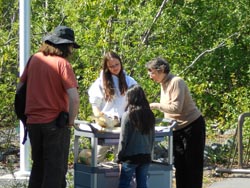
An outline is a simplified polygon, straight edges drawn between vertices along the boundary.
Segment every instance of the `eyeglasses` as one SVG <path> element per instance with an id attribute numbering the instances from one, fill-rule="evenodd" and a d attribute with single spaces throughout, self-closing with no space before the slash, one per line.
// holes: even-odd
<path id="1" fill-rule="evenodd" d="M 154 75 L 158 73 L 158 70 L 156 70 L 148 69 L 148 75 Z"/>
<path id="2" fill-rule="evenodd" d="M 118 63 L 110 66 L 108 66 L 109 69 L 113 69 L 121 65 Z"/>

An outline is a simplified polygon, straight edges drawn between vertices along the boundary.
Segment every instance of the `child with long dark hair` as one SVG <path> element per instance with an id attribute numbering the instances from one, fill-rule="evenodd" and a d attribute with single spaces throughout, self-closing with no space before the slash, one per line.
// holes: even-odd
<path id="1" fill-rule="evenodd" d="M 150 163 L 152 159 L 151 158 L 154 140 L 154 134 L 155 118 L 153 113 L 150 108 L 150 107 L 143 90 L 140 85 L 133 85 L 128 89 L 126 94 L 127 104 L 126 110 L 122 117 L 121 122 L 121 128 L 120 139 L 118 149 L 118 163 L 122 164 L 119 184 L 119 188 L 129 188 L 131 180 L 134 173 L 136 178 L 137 186 L 139 188 L 147 188 L 147 175 Z"/>

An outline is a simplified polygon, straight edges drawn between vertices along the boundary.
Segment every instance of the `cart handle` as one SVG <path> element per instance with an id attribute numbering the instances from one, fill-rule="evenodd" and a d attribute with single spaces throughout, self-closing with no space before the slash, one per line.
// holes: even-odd
<path id="1" fill-rule="evenodd" d="M 93 133 L 96 133 L 97 131 L 97 129 L 91 124 L 92 123 L 87 121 L 81 120 L 75 120 L 74 123 L 74 128 L 79 131 L 83 131 L 80 129 L 79 128 L 77 125 L 78 124 L 79 125 L 80 124 L 84 124 L 90 127 Z"/>
<path id="2" fill-rule="evenodd" d="M 176 120 L 165 118 L 157 118 L 157 120 L 163 122 L 171 124 L 170 125 L 165 127 L 170 128 L 168 129 L 173 130 L 176 126 L 177 128 L 177 124 L 178 125 Z"/>

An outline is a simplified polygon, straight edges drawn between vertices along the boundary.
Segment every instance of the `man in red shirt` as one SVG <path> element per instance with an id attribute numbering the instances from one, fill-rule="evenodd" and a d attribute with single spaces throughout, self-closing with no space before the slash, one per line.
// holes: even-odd
<path id="1" fill-rule="evenodd" d="M 74 32 L 71 28 L 64 26 L 59 26 L 51 33 L 43 38 L 43 43 L 38 52 L 33 55 L 32 56 L 28 65 L 25 69 L 20 79 L 20 82 L 17 87 L 17 91 L 21 87 L 24 82 L 27 82 L 26 101 L 25 115 L 28 117 L 26 122 L 31 145 L 33 163 L 28 188 L 66 188 L 66 178 L 70 140 L 70 130 L 74 123 L 74 120 L 78 112 L 79 106 L 79 95 L 77 90 L 78 84 L 71 66 L 69 62 L 69 58 L 73 51 L 73 48 L 77 48 L 81 47 L 75 42 Z"/>

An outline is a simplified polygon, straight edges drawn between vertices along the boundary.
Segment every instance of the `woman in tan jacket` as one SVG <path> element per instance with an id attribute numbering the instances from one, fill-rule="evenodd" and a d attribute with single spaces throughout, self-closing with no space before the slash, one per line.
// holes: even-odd
<path id="1" fill-rule="evenodd" d="M 165 59 L 157 58 L 150 61 L 146 64 L 150 78 L 161 85 L 161 95 L 159 103 L 151 103 L 150 108 L 162 111 L 165 118 L 176 120 L 178 124 L 173 133 L 174 141 L 174 165 L 176 169 L 176 184 L 177 188 L 202 188 L 203 170 L 203 159 L 205 143 L 205 121 L 192 98 L 189 90 L 183 79 L 170 73 L 170 68 L 168 63 Z"/>

